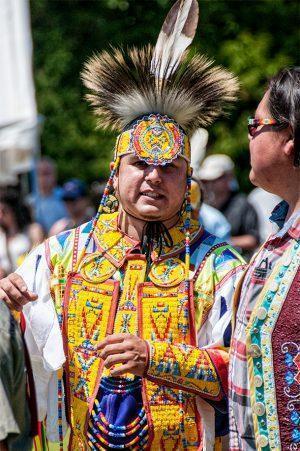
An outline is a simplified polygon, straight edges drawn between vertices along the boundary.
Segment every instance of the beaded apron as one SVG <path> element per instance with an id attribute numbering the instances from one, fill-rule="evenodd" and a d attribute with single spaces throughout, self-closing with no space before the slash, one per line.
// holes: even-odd
<path id="1" fill-rule="evenodd" d="M 200 423 L 194 395 L 177 389 L 159 385 L 147 379 L 141 379 L 129 374 L 121 378 L 110 378 L 109 370 L 103 369 L 102 360 L 97 357 L 94 347 L 109 333 L 128 333 L 137 334 L 144 339 L 174 343 L 195 344 L 192 287 L 188 297 L 186 293 L 184 278 L 185 274 L 183 262 L 174 256 L 154 262 L 148 276 L 149 281 L 145 282 L 146 264 L 144 256 L 140 254 L 125 255 L 128 249 L 132 249 L 133 245 L 129 238 L 103 224 L 104 229 L 98 228 L 95 237 L 98 247 L 97 253 L 87 255 L 83 260 L 77 273 L 68 275 L 63 307 L 65 346 L 67 358 L 66 368 L 67 384 L 67 403 L 69 407 L 69 420 L 72 427 L 71 449 L 109 449 L 113 448 L 132 449 L 175 450 L 181 449 L 192 450 L 198 449 L 200 445 Z M 135 401 L 135 415 L 128 424 L 111 424 L 105 412 L 105 405 L 108 399 L 118 402 L 117 397 L 127 395 L 129 406 L 133 397 Z M 120 281 L 113 279 L 114 274 L 125 267 L 122 291 L 120 287 Z"/>

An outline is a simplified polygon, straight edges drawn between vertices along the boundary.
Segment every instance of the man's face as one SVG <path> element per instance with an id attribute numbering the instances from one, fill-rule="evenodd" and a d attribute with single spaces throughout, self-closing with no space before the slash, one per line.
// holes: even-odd
<path id="1" fill-rule="evenodd" d="M 76 199 L 67 199 L 64 201 L 68 212 L 72 219 L 73 217 L 77 218 L 81 216 L 83 218 L 86 214 L 88 201 L 87 203 L 87 197 L 83 196 Z"/>
<path id="2" fill-rule="evenodd" d="M 187 163 L 184 159 L 179 157 L 169 164 L 162 166 L 149 165 L 132 154 L 122 156 L 118 173 L 115 177 L 114 182 L 114 187 L 120 202 L 123 208 L 126 212 L 139 219 L 146 221 L 156 220 L 157 221 L 164 221 L 172 218 L 179 212 L 183 202 L 186 190 L 187 170 Z"/>
<path id="3" fill-rule="evenodd" d="M 6 231 L 12 226 L 16 223 L 13 211 L 11 207 L 5 203 L 0 202 L 0 227 L 3 227 Z"/>
<path id="4" fill-rule="evenodd" d="M 219 209 L 218 198 L 224 200 L 224 196 L 229 197 L 231 191 L 230 186 L 230 182 L 232 178 L 232 173 L 226 173 L 214 180 L 202 180 L 204 188 L 204 200 L 215 207 Z"/>
<path id="5" fill-rule="evenodd" d="M 50 191 L 55 187 L 56 181 L 55 169 L 54 168 L 50 163 L 46 162 L 40 162 L 38 165 L 38 169 L 37 171 L 39 187 L 40 188 L 42 192 L 46 192 Z"/>
<path id="6" fill-rule="evenodd" d="M 251 169 L 249 177 L 252 183 L 265 189 L 272 192 L 273 186 L 276 181 L 280 180 L 280 174 L 283 168 L 286 163 L 286 159 L 282 150 L 283 145 L 289 133 L 288 129 L 277 131 L 274 128 L 267 125 L 260 125 L 253 136 L 248 135 L 249 140 L 250 158 Z M 268 91 L 267 91 L 258 106 L 255 114 L 255 118 L 259 119 L 272 118 L 268 108 Z"/>

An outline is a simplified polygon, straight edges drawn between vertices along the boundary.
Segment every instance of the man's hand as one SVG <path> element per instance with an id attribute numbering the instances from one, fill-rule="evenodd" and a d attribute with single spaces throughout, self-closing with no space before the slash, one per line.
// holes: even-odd
<path id="1" fill-rule="evenodd" d="M 35 301 L 38 297 L 34 292 L 29 291 L 22 277 L 15 273 L 13 273 L 8 276 L 0 280 L 0 301 L 3 300 L 8 306 L 12 310 L 21 311 L 25 304 L 31 301 Z"/>
<path id="2" fill-rule="evenodd" d="M 101 341 L 97 347 L 100 352 L 99 356 L 104 360 L 104 366 L 109 369 L 111 369 L 110 373 L 113 377 L 122 375 L 126 373 L 131 373 L 138 376 L 143 376 L 148 364 L 148 350 L 147 343 L 142 339 L 136 336 L 129 334 L 114 334 L 108 336 L 102 341 Z M 123 364 L 114 368 L 113 367 L 118 364 Z"/>

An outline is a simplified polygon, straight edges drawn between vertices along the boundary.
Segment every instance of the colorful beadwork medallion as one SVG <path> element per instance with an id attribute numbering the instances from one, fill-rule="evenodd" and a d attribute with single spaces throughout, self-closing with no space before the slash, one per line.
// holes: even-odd
<path id="1" fill-rule="evenodd" d="M 187 137 L 177 123 L 168 117 L 158 114 L 151 114 L 137 120 L 131 129 L 124 131 L 118 138 L 116 146 L 116 156 L 120 156 L 129 153 L 133 153 L 148 164 L 161 165 L 169 163 L 180 155 L 190 160 L 190 145 Z"/>
<path id="2" fill-rule="evenodd" d="M 165 285 L 170 287 L 178 285 L 184 280 L 185 272 L 185 265 L 180 259 L 176 258 L 172 258 L 163 260 L 153 264 L 149 273 L 149 278 L 155 285 L 164 287 Z"/>
<path id="3" fill-rule="evenodd" d="M 90 282 L 97 283 L 107 280 L 114 274 L 117 269 L 105 256 L 98 253 L 90 254 L 85 257 L 84 258 L 80 266 L 80 271 L 84 279 Z"/>

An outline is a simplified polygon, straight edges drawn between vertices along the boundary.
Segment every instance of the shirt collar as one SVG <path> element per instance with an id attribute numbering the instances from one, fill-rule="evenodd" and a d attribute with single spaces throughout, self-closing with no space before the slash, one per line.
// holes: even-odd
<path id="1" fill-rule="evenodd" d="M 288 212 L 289 206 L 287 202 L 283 200 L 275 207 L 271 214 L 270 221 L 276 223 L 280 230 L 275 236 L 281 238 L 286 234 L 288 234 L 294 239 L 300 240 L 300 210 L 296 211 L 286 222 L 285 220 Z"/>

